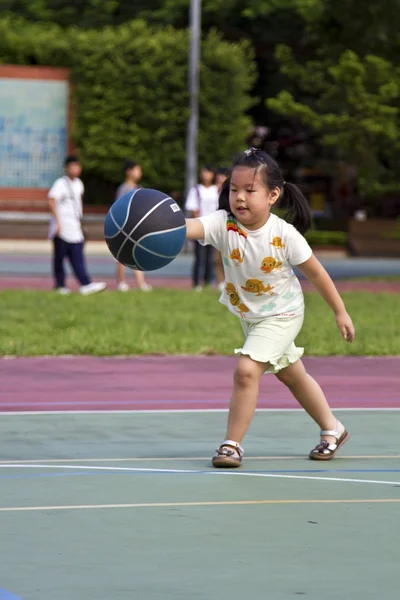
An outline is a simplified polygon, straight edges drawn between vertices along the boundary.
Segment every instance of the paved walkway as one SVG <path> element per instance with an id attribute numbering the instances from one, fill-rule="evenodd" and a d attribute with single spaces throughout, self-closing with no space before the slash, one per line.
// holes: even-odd
<path id="1" fill-rule="evenodd" d="M 51 268 L 51 247 L 48 241 L 27 242 L 2 240 L 0 244 L 0 289 L 52 289 Z M 349 289 L 356 290 L 400 293 L 400 259 L 345 258 L 329 253 L 324 253 L 318 256 L 330 275 L 337 283 L 339 290 L 344 291 Z M 191 254 L 183 253 L 163 269 L 147 273 L 146 276 L 155 287 L 164 287 L 190 288 L 191 272 L 193 259 Z M 115 288 L 115 263 L 104 242 L 88 242 L 86 252 L 90 273 L 94 279 L 107 281 L 111 288 Z M 360 281 L 348 283 L 350 278 L 375 276 L 398 277 L 398 280 L 373 282 Z M 305 290 L 310 286 L 303 279 Z M 127 269 L 127 279 L 133 280 Z M 71 277 L 70 279 L 71 287 L 76 289 Z"/>

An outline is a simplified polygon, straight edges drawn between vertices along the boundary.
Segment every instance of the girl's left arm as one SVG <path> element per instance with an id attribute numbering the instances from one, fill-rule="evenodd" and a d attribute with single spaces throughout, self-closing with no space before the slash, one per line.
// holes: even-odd
<path id="1" fill-rule="evenodd" d="M 303 263 L 297 266 L 302 273 L 314 286 L 331 308 L 335 316 L 337 325 L 344 339 L 349 342 L 353 341 L 355 337 L 355 329 L 350 316 L 347 312 L 343 301 L 329 275 L 322 265 L 313 254 L 310 259 Z"/>

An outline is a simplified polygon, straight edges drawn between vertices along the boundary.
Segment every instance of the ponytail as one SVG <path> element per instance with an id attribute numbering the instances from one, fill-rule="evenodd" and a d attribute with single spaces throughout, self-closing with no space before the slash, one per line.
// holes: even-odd
<path id="1" fill-rule="evenodd" d="M 224 210 L 228 213 L 230 213 L 231 212 L 229 200 L 230 182 L 230 177 L 228 177 L 223 184 L 221 190 L 219 197 L 218 206 L 218 210 Z"/>
<path id="2" fill-rule="evenodd" d="M 282 199 L 284 207 L 287 209 L 284 218 L 288 221 L 302 234 L 311 228 L 312 222 L 312 213 L 309 204 L 307 200 L 299 188 L 295 184 L 284 182 L 282 190 L 283 194 Z"/>
<path id="3" fill-rule="evenodd" d="M 286 209 L 285 220 L 289 221 L 302 235 L 311 228 L 312 222 L 312 213 L 308 202 L 298 186 L 294 184 L 285 182 L 282 174 L 276 161 L 268 153 L 256 148 L 250 148 L 236 157 L 233 162 L 232 168 L 242 166 L 250 168 L 260 172 L 263 178 L 265 187 L 270 191 L 278 187 L 281 191 L 281 202 L 282 208 Z M 229 201 L 230 181 L 231 181 L 230 175 L 225 181 L 222 187 L 219 198 L 218 209 L 231 213 Z"/>

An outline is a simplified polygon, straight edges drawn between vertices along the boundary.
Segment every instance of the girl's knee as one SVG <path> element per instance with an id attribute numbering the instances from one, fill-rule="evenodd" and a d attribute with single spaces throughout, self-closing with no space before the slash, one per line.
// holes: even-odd
<path id="1" fill-rule="evenodd" d="M 250 358 L 246 356 L 241 356 L 236 367 L 234 374 L 234 380 L 236 385 L 242 386 L 246 386 L 259 379 L 262 374 L 262 371 L 259 363 L 257 363 Z"/>
<path id="2" fill-rule="evenodd" d="M 295 386 L 299 381 L 303 377 L 307 374 L 303 365 L 300 360 L 296 362 L 288 367 L 287 367 L 276 373 L 276 378 L 284 384 L 289 388 Z"/>

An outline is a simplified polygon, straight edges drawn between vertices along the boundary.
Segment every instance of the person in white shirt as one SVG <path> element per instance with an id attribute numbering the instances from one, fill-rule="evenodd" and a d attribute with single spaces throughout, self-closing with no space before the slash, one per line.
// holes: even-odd
<path id="1" fill-rule="evenodd" d="M 131 160 L 125 160 L 124 167 L 125 181 L 117 188 L 114 202 L 127 193 L 139 188 L 139 183 L 142 177 L 142 167 L 138 164 Z M 117 289 L 122 292 L 126 292 L 130 290 L 129 285 L 125 280 L 125 267 L 122 263 L 117 263 L 116 273 L 117 285 Z M 133 274 L 135 278 L 137 286 L 141 291 L 148 292 L 152 291 L 152 286 L 146 282 L 144 273 L 141 271 L 133 270 Z"/>
<path id="2" fill-rule="evenodd" d="M 219 301 L 240 319 L 245 336 L 245 342 L 241 348 L 235 351 L 239 356 L 235 372 L 226 436 L 212 460 L 214 467 L 229 468 L 240 466 L 244 452 L 241 444 L 255 412 L 260 380 L 264 372 L 272 373 L 288 387 L 300 404 L 320 427 L 320 441 L 308 456 L 314 460 L 331 460 L 349 436 L 344 426 L 335 418 L 319 385 L 306 371 L 301 359 L 303 348 L 297 348 L 294 342 L 302 327 L 304 312 L 304 301 L 301 286 L 291 267 L 296 264 L 300 270 L 313 284 L 333 311 L 338 328 L 346 341 L 352 342 L 355 336 L 353 323 L 333 282 L 312 251 L 303 235 L 311 225 L 311 212 L 307 201 L 296 185 L 285 182 L 276 161 L 265 152 L 251 148 L 234 159 L 231 175 L 224 185 L 219 201 L 219 210 L 211 215 L 187 220 L 187 237 L 215 247 L 222 252 L 225 275 L 225 289 Z M 271 213 L 271 207 L 282 197 L 288 210 L 286 217 L 293 225 Z"/>
<path id="3" fill-rule="evenodd" d="M 185 207 L 186 211 L 191 213 L 196 218 L 206 216 L 216 211 L 218 207 L 218 200 L 219 194 L 218 187 L 214 184 L 215 174 L 211 166 L 207 165 L 200 170 L 200 183 L 189 190 Z M 194 244 L 194 259 L 192 275 L 192 280 L 193 288 L 197 291 L 202 291 L 201 278 L 205 285 L 210 284 L 213 276 L 213 246 L 208 246 L 204 247 L 196 240 Z"/>
<path id="4" fill-rule="evenodd" d="M 51 214 L 49 237 L 53 242 L 53 272 L 55 280 L 55 289 L 61 294 L 66 295 L 72 292 L 66 285 L 65 279 L 64 260 L 68 258 L 74 273 L 80 284 L 80 294 L 87 295 L 100 292 L 106 288 L 106 284 L 102 282 L 92 283 L 88 274 L 83 250 L 84 242 L 84 237 L 81 223 L 83 211 L 82 204 L 82 198 L 84 191 L 84 187 L 80 178 L 81 166 L 76 156 L 67 156 L 64 163 L 65 169 L 65 176 L 57 179 L 53 184 L 48 194 L 48 201 Z"/>

